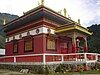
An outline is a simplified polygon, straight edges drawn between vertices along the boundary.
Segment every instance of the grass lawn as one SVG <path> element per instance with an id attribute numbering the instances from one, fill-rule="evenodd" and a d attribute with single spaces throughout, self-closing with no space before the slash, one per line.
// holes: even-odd
<path id="1" fill-rule="evenodd" d="M 93 75 L 98 74 L 100 74 L 100 69 L 99 71 L 93 70 L 92 71 L 88 71 L 80 72 L 71 72 L 61 73 L 57 73 L 47 74 L 50 75 L 67 75 L 80 74 L 95 74 Z M 26 74 L 18 72 L 15 72 L 7 70 L 0 70 L 0 75 L 48 75 L 46 74 Z"/>
<path id="2" fill-rule="evenodd" d="M 80 72 L 82 74 L 100 74 L 100 70 L 96 71 L 98 70 L 90 70 L 92 71 L 88 71 Z M 79 74 L 79 72 L 75 72 L 77 74 Z"/>
<path id="3" fill-rule="evenodd" d="M 68 72 L 63 74 L 61 73 L 56 74 L 58 73 L 54 74 L 48 74 L 51 75 L 67 75 L 80 74 L 95 74 L 93 75 L 98 74 L 100 74 L 100 70 L 96 71 L 98 70 L 93 70 L 89 71 L 79 72 Z"/>

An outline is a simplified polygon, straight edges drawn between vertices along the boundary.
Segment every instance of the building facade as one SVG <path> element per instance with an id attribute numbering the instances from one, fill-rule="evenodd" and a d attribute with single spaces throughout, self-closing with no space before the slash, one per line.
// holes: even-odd
<path id="1" fill-rule="evenodd" d="M 60 63 L 64 62 L 67 63 L 71 63 L 68 61 L 76 61 L 76 63 L 82 61 L 82 63 L 83 63 L 89 60 L 94 60 L 94 62 L 98 60 L 100 57 L 98 54 L 88 53 L 87 38 L 89 36 L 93 34 L 87 30 L 89 29 L 83 27 L 80 23 L 76 23 L 76 22 L 54 11 L 53 10 L 42 5 L 39 6 L 25 13 L 24 14 L 24 15 L 6 24 L 5 29 L 5 31 L 7 35 L 5 49 L 6 47 L 5 57 L 1 57 L 0 60 L 0 62 L 3 62 L 8 63 L 6 62 L 15 63 L 27 62 L 36 63 L 46 64 L 53 63 Z"/>

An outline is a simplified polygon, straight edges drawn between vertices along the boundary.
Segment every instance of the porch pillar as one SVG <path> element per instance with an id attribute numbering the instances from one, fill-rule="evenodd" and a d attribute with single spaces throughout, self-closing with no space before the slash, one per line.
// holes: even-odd
<path id="1" fill-rule="evenodd" d="M 76 43 L 76 37 L 74 35 L 72 38 L 72 52 L 75 53 L 77 52 Z"/>
<path id="2" fill-rule="evenodd" d="M 84 52 L 88 52 L 87 40 L 87 38 L 84 38 L 85 42 L 84 48 Z"/>

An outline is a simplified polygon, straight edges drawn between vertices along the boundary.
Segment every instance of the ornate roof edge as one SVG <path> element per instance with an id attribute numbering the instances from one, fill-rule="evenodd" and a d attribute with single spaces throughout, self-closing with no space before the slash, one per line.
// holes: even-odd
<path id="1" fill-rule="evenodd" d="M 15 19 L 10 22 L 9 21 L 6 25 L 5 23 L 5 27 L 9 24 L 15 23 L 15 22 L 20 20 L 27 17 L 24 16 L 26 16 L 34 12 L 35 12 L 40 9 L 43 9 L 49 12 L 51 12 L 55 14 L 57 14 L 55 15 L 65 20 L 68 20 L 70 22 L 74 22 L 74 21 L 62 15 L 51 9 L 45 6 L 41 5 L 37 7 L 30 10 L 25 13 L 23 13 L 25 14 Z"/>
<path id="2" fill-rule="evenodd" d="M 60 29 L 57 29 L 55 32 L 57 33 L 67 31 L 72 30 L 76 30 L 80 31 L 89 35 L 92 35 L 93 33 L 88 31 L 88 29 L 78 25 L 74 25 L 72 26 L 68 26 L 64 28 Z"/>

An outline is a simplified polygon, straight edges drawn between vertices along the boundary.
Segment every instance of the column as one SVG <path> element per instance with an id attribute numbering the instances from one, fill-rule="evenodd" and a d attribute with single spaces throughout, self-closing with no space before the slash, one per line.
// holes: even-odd
<path id="1" fill-rule="evenodd" d="M 43 54 L 43 65 L 47 64 L 46 63 L 46 56 L 47 55 Z"/>
<path id="2" fill-rule="evenodd" d="M 87 38 L 84 38 L 85 42 L 84 48 L 84 52 L 88 52 L 87 40 Z"/>
<path id="3" fill-rule="evenodd" d="M 72 38 L 72 52 L 75 53 L 77 52 L 76 43 L 76 37 L 74 35 Z"/>

